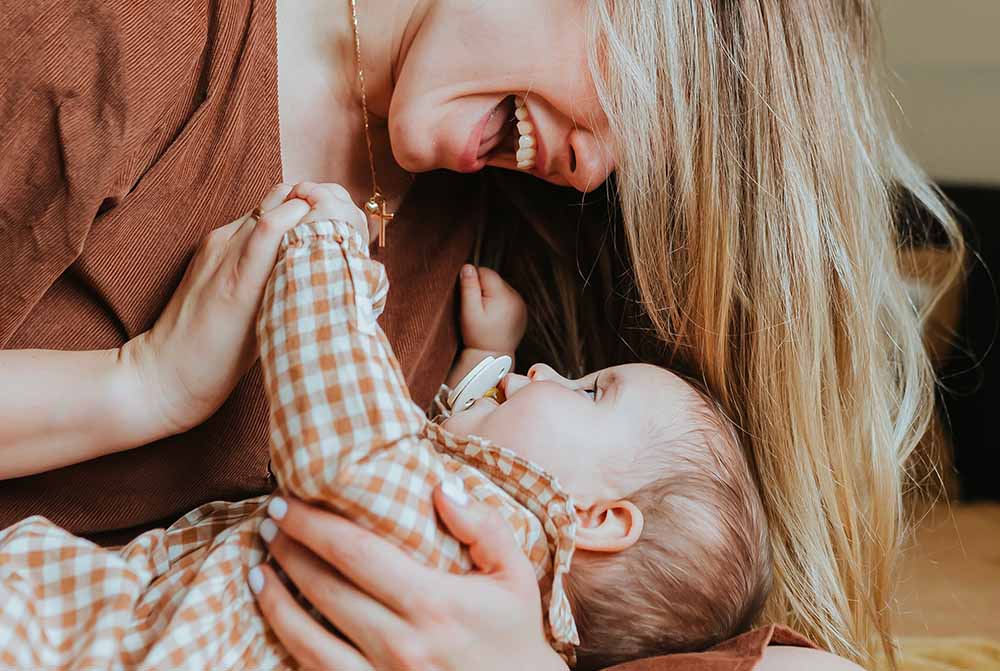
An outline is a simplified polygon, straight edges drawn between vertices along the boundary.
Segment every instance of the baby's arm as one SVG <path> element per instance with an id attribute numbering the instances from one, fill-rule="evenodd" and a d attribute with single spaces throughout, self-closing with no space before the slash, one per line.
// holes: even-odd
<path id="1" fill-rule="evenodd" d="M 312 213 L 284 237 L 279 250 L 276 266 L 267 286 L 258 323 L 261 362 L 270 403 L 272 468 L 280 483 L 302 498 L 328 501 L 335 482 L 359 462 L 421 432 L 424 419 L 419 409 L 412 403 L 397 362 L 376 320 L 384 305 L 388 287 L 384 266 L 368 257 L 363 213 L 328 187 L 312 185 Z"/>
<path id="2" fill-rule="evenodd" d="M 284 238 L 264 297 L 258 328 L 262 367 L 271 409 L 271 459 L 280 489 L 306 501 L 334 509 L 363 526 L 372 529 L 431 566 L 464 571 L 471 566 L 466 551 L 437 523 L 431 497 L 434 486 L 458 476 L 449 474 L 431 442 L 422 437 L 427 418 L 410 399 L 399 366 L 376 319 L 384 304 L 388 285 L 383 265 L 370 259 L 362 232 L 364 214 L 345 198 L 341 204 L 350 211 L 338 213 L 315 203 L 313 212 Z M 322 198 L 335 197 L 318 187 L 311 187 Z"/>
<path id="3" fill-rule="evenodd" d="M 527 309 L 521 296 L 494 271 L 488 268 L 464 265 L 460 277 L 460 312 L 461 332 L 464 346 L 447 378 L 446 384 L 452 389 L 481 361 L 487 356 L 508 355 L 512 358 L 524 334 L 527 321 Z"/>

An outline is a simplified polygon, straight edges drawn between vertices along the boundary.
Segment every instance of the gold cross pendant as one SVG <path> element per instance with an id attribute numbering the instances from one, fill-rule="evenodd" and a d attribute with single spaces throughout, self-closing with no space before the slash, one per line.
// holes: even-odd
<path id="1" fill-rule="evenodd" d="M 387 225 L 394 219 L 394 213 L 389 211 L 384 198 L 380 192 L 376 190 L 365 204 L 365 211 L 370 216 L 380 219 L 378 247 L 383 249 L 386 245 L 386 235 Z"/>

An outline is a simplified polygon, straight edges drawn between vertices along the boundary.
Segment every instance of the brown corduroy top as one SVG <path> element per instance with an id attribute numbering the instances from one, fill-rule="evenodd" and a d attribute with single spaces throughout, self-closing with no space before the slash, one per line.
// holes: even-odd
<path id="1" fill-rule="evenodd" d="M 176 287 L 196 246 L 208 232 L 250 210 L 281 176 L 278 117 L 275 6 L 273 0 L 177 1 L 168 3 L 96 2 L 85 0 L 29 0 L 0 7 L 0 223 L 0 348 L 83 350 L 115 348 L 151 327 Z M 0 482 L 0 527 L 38 513 L 75 532 L 103 542 L 122 542 L 144 528 L 169 522 L 199 504 L 216 499 L 237 500 L 268 491 L 266 431 L 267 415 L 259 369 L 253 368 L 214 417 L 192 431 L 150 445 L 34 476 Z M 454 286 L 459 267 L 469 256 L 480 216 L 481 179 L 440 173 L 419 177 L 393 223 L 392 245 L 382 256 L 393 288 L 381 322 L 400 360 L 415 401 L 426 406 L 445 375 L 455 353 Z M 764 627 L 722 644 L 712 651 L 656 658 L 614 667 L 623 671 L 750 671 L 769 644 L 808 645 L 807 641 L 783 628 Z"/>
<path id="2" fill-rule="evenodd" d="M 10 4 L 1 11 L 3 95 L 0 120 L 0 347 L 81 350 L 115 348 L 151 327 L 177 285 L 195 248 L 208 232 L 253 208 L 281 175 L 278 114 L 275 9 L 274 0 L 195 1 L 144 4 L 55 0 Z M 0 482 L 0 528 L 31 514 L 42 514 L 73 532 L 116 543 L 149 525 L 167 522 L 209 499 L 240 499 L 268 491 L 265 400 L 256 366 L 212 419 L 184 435 L 43 474 Z M 382 323 L 402 363 L 414 400 L 426 406 L 445 377 L 457 345 L 453 305 L 457 271 L 470 254 L 476 226 L 475 207 L 445 208 L 477 200 L 478 178 L 433 173 L 418 180 L 393 225 L 392 243 L 383 255 L 393 288 Z"/>

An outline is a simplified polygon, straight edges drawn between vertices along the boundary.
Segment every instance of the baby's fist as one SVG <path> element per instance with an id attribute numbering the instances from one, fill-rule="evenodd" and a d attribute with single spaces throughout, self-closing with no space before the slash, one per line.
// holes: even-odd
<path id="1" fill-rule="evenodd" d="M 512 353 L 516 350 L 525 332 L 527 321 L 527 308 L 521 296 L 492 269 L 465 264 L 460 274 L 461 300 L 460 318 L 462 335 L 465 347 L 495 352 Z"/>
<path id="2" fill-rule="evenodd" d="M 349 193 L 342 185 L 332 183 L 299 182 L 287 196 L 288 199 L 297 198 L 304 200 L 310 205 L 311 211 L 301 220 L 305 222 L 333 219 L 342 221 L 356 230 L 361 236 L 364 246 L 368 246 L 372 233 L 372 224 L 366 215 L 353 201 Z"/>

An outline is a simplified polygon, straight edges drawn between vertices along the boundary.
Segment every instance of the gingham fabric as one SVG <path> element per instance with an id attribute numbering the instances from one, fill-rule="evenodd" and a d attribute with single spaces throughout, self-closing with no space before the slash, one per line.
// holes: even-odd
<path id="1" fill-rule="evenodd" d="M 369 258 L 360 238 L 346 223 L 325 221 L 301 224 L 285 236 L 264 299 L 258 330 L 264 375 L 271 406 L 271 460 L 280 488 L 302 499 L 332 508 L 387 538 L 428 565 L 454 572 L 471 571 L 470 557 L 435 518 L 431 490 L 446 478 L 458 479 L 471 496 L 501 511 L 536 570 L 552 645 L 572 664 L 577 632 L 562 584 L 573 554 L 577 518 L 567 494 L 539 467 L 477 437 L 459 439 L 428 420 L 409 398 L 400 369 L 377 322 L 388 287 L 383 267 Z M 258 612 L 246 581 L 248 569 L 263 560 L 266 552 L 257 533 L 267 499 L 259 498 L 236 503 L 216 502 L 199 507 L 167 529 L 146 532 L 119 550 L 107 550 L 70 534 L 40 517 L 29 518 L 0 532 L 0 669 L 296 669 Z"/>

